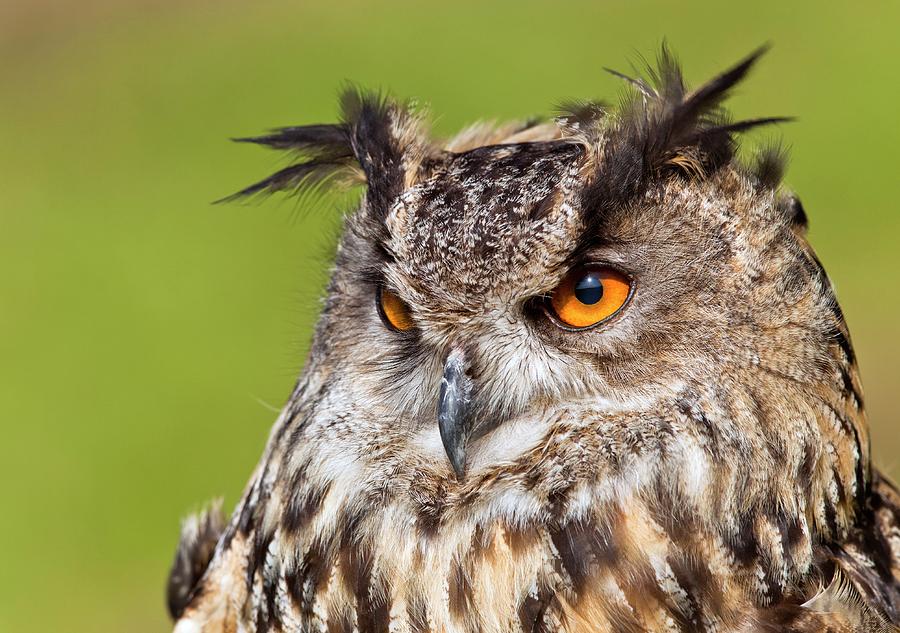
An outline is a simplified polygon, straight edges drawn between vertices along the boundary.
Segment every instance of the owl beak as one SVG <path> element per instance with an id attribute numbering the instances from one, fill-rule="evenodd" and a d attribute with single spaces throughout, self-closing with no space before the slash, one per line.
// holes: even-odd
<path id="1" fill-rule="evenodd" d="M 468 375 L 465 354 L 461 349 L 453 348 L 445 360 L 438 407 L 438 426 L 444 448 L 458 479 L 463 479 L 466 462 L 466 446 L 470 435 L 472 426 L 470 412 L 472 389 L 472 382 Z"/>

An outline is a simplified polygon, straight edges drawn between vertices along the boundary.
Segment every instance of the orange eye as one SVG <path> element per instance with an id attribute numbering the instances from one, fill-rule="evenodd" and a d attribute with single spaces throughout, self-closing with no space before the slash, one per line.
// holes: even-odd
<path id="1" fill-rule="evenodd" d="M 624 306 L 631 294 L 631 282 L 627 277 L 612 268 L 600 266 L 589 266 L 575 270 L 569 274 L 553 292 L 549 302 L 558 320 L 564 325 L 573 328 L 588 328 L 612 316 Z"/>
<path id="2" fill-rule="evenodd" d="M 396 294 L 385 288 L 381 288 L 378 293 L 378 302 L 379 312 L 383 320 L 388 327 L 398 331 L 407 331 L 414 327 L 414 325 L 409 308 Z"/>

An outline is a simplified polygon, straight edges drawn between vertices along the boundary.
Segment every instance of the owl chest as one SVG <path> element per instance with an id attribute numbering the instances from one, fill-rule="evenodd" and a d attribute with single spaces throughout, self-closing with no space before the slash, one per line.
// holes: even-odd
<path id="1" fill-rule="evenodd" d="M 285 632 L 296 630 L 418 633 L 426 631 L 490 632 L 531 631 L 731 631 L 753 604 L 744 582 L 731 575 L 726 551 L 700 560 L 698 550 L 687 552 L 661 532 L 627 519 L 619 526 L 599 525 L 588 519 L 556 527 L 514 526 L 504 521 L 482 524 L 446 526 L 427 537 L 415 530 L 395 529 L 404 523 L 385 517 L 385 528 L 322 549 L 313 542 L 287 557 L 279 546 L 271 546 L 269 560 L 251 589 L 250 631 L 262 621 L 277 621 Z"/>

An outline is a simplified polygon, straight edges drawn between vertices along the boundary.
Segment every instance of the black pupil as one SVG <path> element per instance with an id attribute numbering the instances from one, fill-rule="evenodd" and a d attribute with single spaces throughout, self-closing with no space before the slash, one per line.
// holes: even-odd
<path id="1" fill-rule="evenodd" d="M 603 284 L 596 273 L 588 273 L 575 284 L 574 295 L 582 303 L 588 305 L 592 305 L 598 302 L 602 298 L 603 292 Z"/>

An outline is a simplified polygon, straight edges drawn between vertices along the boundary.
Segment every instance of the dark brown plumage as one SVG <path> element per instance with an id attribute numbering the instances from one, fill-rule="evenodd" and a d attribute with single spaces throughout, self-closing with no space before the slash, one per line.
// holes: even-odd
<path id="1" fill-rule="evenodd" d="M 225 518 L 222 513 L 221 502 L 217 501 L 205 510 L 186 519 L 183 524 L 179 543 L 169 576 L 166 599 L 169 612 L 173 619 L 179 618 L 193 597 L 193 593 L 211 561 L 217 543 L 224 530 Z"/>

